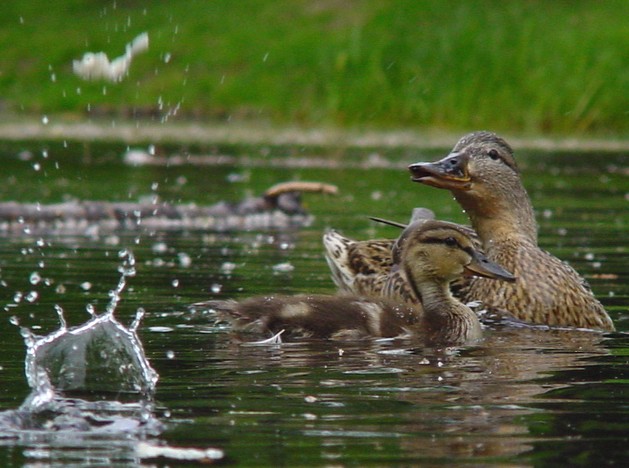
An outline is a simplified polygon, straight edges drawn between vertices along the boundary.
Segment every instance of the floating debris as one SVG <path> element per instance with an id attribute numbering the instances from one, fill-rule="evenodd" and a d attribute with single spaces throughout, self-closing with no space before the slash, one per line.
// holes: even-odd
<path id="1" fill-rule="evenodd" d="M 171 460 L 176 460 L 190 462 L 198 462 L 206 464 L 210 464 L 214 462 L 222 460 L 225 456 L 224 451 L 216 448 L 192 448 L 176 447 L 157 445 L 145 442 L 141 442 L 136 445 L 136 454 L 139 459 L 158 459 L 163 458 Z"/>
<path id="2" fill-rule="evenodd" d="M 194 204 L 172 204 L 155 199 L 149 202 L 137 202 L 72 201 L 57 204 L 43 205 L 39 203 L 28 203 L 6 202 L 0 203 L 0 231 L 8 231 L 17 230 L 21 232 L 40 230 L 59 232 L 82 232 L 96 235 L 103 230 L 128 229 L 179 229 L 184 228 L 213 230 L 218 231 L 260 229 L 284 229 L 295 226 L 308 226 L 312 221 L 312 216 L 306 212 L 301 203 L 301 194 L 306 192 L 330 194 L 335 194 L 339 191 L 336 186 L 318 182 L 306 182 L 297 181 L 277 184 L 271 187 L 261 196 L 247 198 L 239 202 L 221 202 L 208 206 L 198 206 Z M 168 249 L 166 245 L 156 244 L 155 249 Z"/>
<path id="3" fill-rule="evenodd" d="M 281 335 L 285 332 L 284 328 L 270 338 L 257 341 L 240 343 L 243 346 L 249 346 L 270 345 L 275 345 L 282 344 Z"/>
<path id="4" fill-rule="evenodd" d="M 292 264 L 288 262 L 283 262 L 285 263 L 280 263 L 273 266 L 272 268 L 275 273 L 287 273 L 292 272 L 295 268 Z"/>

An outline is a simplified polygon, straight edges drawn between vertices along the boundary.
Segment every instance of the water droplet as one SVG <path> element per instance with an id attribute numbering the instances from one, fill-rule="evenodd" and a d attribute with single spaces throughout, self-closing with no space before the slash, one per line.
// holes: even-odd
<path id="1" fill-rule="evenodd" d="M 224 262 L 221 266 L 221 272 L 225 274 L 231 274 L 236 267 L 236 264 L 231 262 Z"/>
<path id="2" fill-rule="evenodd" d="M 29 282 L 33 285 L 35 285 L 37 284 L 41 281 L 41 277 L 39 273 L 37 272 L 32 272 L 29 278 Z"/>
<path id="3" fill-rule="evenodd" d="M 80 286 L 84 291 L 88 291 L 92 288 L 92 284 L 90 282 L 86 281 L 82 283 L 81 282 Z"/>
<path id="4" fill-rule="evenodd" d="M 59 305 L 55 303 L 54 308 L 57 314 L 60 324 L 61 329 L 63 329 L 67 328 L 67 324 L 65 319 L 64 314 L 63 308 Z"/>
<path id="5" fill-rule="evenodd" d="M 35 291 L 30 291 L 25 297 L 26 301 L 27 301 L 31 303 L 35 302 L 38 298 L 39 297 L 39 293 Z"/>
<path id="6" fill-rule="evenodd" d="M 9 319 L 9 321 L 12 325 L 19 326 L 19 318 L 16 316 L 11 316 Z"/>
<path id="7" fill-rule="evenodd" d="M 167 350 L 169 351 L 166 351 L 166 357 L 169 359 L 174 359 L 175 355 L 175 352 L 171 350 Z"/>
<path id="8" fill-rule="evenodd" d="M 149 145 L 148 148 L 148 152 L 149 154 L 154 156 L 156 153 L 155 145 Z"/>
<path id="9" fill-rule="evenodd" d="M 157 242 L 159 243 L 155 243 L 152 247 L 152 251 L 155 253 L 162 253 L 167 252 L 168 248 L 166 243 L 162 242 Z"/>
<path id="10" fill-rule="evenodd" d="M 215 284 L 212 284 L 210 289 L 212 293 L 216 293 L 214 294 L 220 293 L 222 289 L 222 285 L 217 283 L 213 283 Z"/>
<path id="11" fill-rule="evenodd" d="M 13 301 L 13 302 L 17 304 L 20 303 L 23 297 L 23 293 L 19 291 L 18 291 L 14 294 Z"/>
<path id="12" fill-rule="evenodd" d="M 18 153 L 18 158 L 22 161 L 28 161 L 32 159 L 34 157 L 33 156 L 32 152 L 25 150 Z"/>
<path id="13" fill-rule="evenodd" d="M 291 272 L 293 271 L 295 267 L 291 264 L 288 262 L 283 263 L 277 264 L 272 267 L 274 272 L 279 273 L 286 273 Z"/>
<path id="14" fill-rule="evenodd" d="M 173 279 L 171 283 L 173 287 L 177 288 L 179 285 L 179 280 L 177 279 Z"/>
<path id="15" fill-rule="evenodd" d="M 45 126 L 46 125 L 49 123 L 49 119 L 45 114 L 42 118 L 42 122 Z"/>
<path id="16" fill-rule="evenodd" d="M 96 310 L 94 305 L 92 304 L 87 304 L 86 306 L 86 310 L 91 316 L 95 316 L 96 314 Z"/>
<path id="17" fill-rule="evenodd" d="M 36 171 L 40 171 L 41 169 L 41 164 L 36 162 L 36 163 L 33 164 L 33 169 Z"/>
<path id="18" fill-rule="evenodd" d="M 135 332 L 139 326 L 146 312 L 144 308 L 140 307 L 136 310 L 136 314 L 134 319 L 131 325 L 130 326 L 130 330 L 134 332 Z"/>
<path id="19" fill-rule="evenodd" d="M 184 252 L 180 252 L 179 254 L 178 252 L 178 258 L 180 266 L 184 268 L 190 267 L 190 266 L 192 262 L 191 258 L 188 254 Z"/>

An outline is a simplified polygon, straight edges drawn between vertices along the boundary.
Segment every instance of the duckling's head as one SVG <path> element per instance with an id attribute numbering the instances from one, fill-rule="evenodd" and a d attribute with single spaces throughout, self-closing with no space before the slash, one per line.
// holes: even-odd
<path id="1" fill-rule="evenodd" d="M 483 131 L 467 134 L 458 142 L 447 157 L 432 163 L 417 163 L 409 166 L 413 181 L 436 187 L 450 190 L 472 219 L 473 224 L 478 228 L 475 221 L 479 219 L 499 219 L 506 228 L 510 225 L 518 225 L 518 231 L 531 235 L 534 239 L 537 233 L 530 201 L 520 179 L 520 173 L 515 160 L 512 149 L 508 143 L 494 133 Z"/>
<path id="2" fill-rule="evenodd" d="M 393 260 L 398 263 L 406 272 L 410 281 L 420 288 L 420 284 L 428 282 L 447 284 L 464 275 L 473 275 L 513 282 L 516 278 L 510 273 L 498 265 L 490 261 L 480 252 L 475 249 L 473 242 L 462 227 L 452 223 L 433 220 L 424 220 L 413 223 L 406 228 L 396 242 L 393 249 Z"/>

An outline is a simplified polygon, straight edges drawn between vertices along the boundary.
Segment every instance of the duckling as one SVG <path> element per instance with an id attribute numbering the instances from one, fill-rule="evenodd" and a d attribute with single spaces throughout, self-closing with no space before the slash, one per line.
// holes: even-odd
<path id="1" fill-rule="evenodd" d="M 462 344 L 481 338 L 481 327 L 478 319 L 470 308 L 453 298 L 449 289 L 450 283 L 465 274 L 478 275 L 513 282 L 514 278 L 508 271 L 489 261 L 474 248 L 464 229 L 455 224 L 432 220 L 424 220 L 410 224 L 393 245 L 390 272 L 382 281 L 383 296 L 377 299 L 354 295 L 339 295 L 335 296 L 315 295 L 255 297 L 242 301 L 212 301 L 198 305 L 214 309 L 221 318 L 233 323 L 236 329 L 260 332 L 276 332 L 283 329 L 288 332 L 323 338 L 354 337 L 362 336 L 393 337 L 406 333 L 418 334 L 431 344 Z M 399 283 L 407 284 L 413 300 L 400 300 Z"/>
<path id="2" fill-rule="evenodd" d="M 566 326 L 614 331 L 614 324 L 583 278 L 570 266 L 538 247 L 537 227 L 531 202 L 522 182 L 512 149 L 506 141 L 492 132 L 481 131 L 469 134 L 460 139 L 448 156 L 434 163 L 417 163 L 409 166 L 413 181 L 450 191 L 469 217 L 473 228 L 476 232 L 490 261 L 496 262 L 513 272 L 518 279 L 515 283 L 499 285 L 479 278 L 473 279 L 460 295 L 465 301 L 480 300 L 490 307 L 506 310 L 519 319 L 527 322 L 557 326 Z"/>
<path id="3" fill-rule="evenodd" d="M 393 265 L 392 250 L 396 243 L 396 239 L 376 239 L 361 241 L 346 237 L 333 230 L 324 233 L 323 240 L 325 251 L 325 257 L 332 274 L 332 279 L 340 291 L 359 294 L 377 298 L 382 296 L 382 290 Z M 426 208 L 414 208 L 409 225 L 435 219 L 435 213 Z M 419 303 L 405 284 L 401 281 L 398 285 L 398 299 L 411 304 Z M 467 226 L 457 225 L 457 229 L 461 229 L 472 240 L 475 250 L 482 252 L 482 246 L 475 232 Z M 369 217 L 374 221 L 404 229 L 408 225 L 376 217 Z M 453 291 L 458 291 L 469 278 L 463 278 L 453 283 Z"/>

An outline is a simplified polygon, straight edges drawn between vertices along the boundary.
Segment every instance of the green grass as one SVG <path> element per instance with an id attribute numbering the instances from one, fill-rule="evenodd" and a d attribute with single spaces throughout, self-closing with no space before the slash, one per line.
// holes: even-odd
<path id="1" fill-rule="evenodd" d="M 0 4 L 0 108 L 20 113 L 84 115 L 88 110 L 129 116 L 135 109 L 162 118 L 177 110 L 179 116 L 209 119 L 258 119 L 281 124 L 437 128 L 449 130 L 485 128 L 512 132 L 629 134 L 629 36 L 627 29 L 629 2 L 624 0 L 588 1 L 502 1 L 266 0 L 142 1 L 17 0 Z M 151 50 L 135 58 L 128 79 L 116 84 L 82 81 L 72 74 L 71 63 L 87 51 L 106 51 L 111 58 L 122 54 L 125 44 L 143 30 L 150 34 Z"/>

